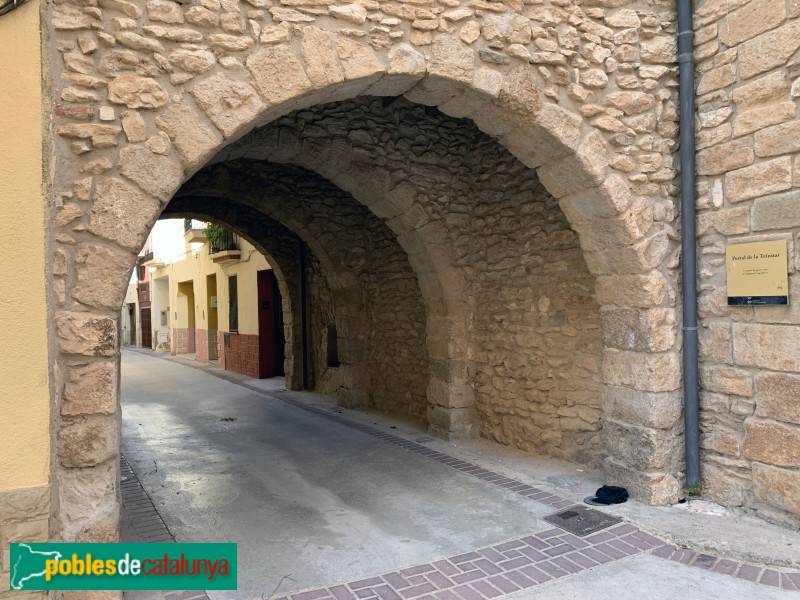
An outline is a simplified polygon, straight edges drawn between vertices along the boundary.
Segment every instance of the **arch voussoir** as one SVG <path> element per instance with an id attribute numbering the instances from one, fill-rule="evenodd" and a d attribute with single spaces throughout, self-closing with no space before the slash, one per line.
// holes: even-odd
<path id="1" fill-rule="evenodd" d="M 430 377 L 410 402 L 425 411 L 432 431 L 447 436 L 483 434 L 504 442 L 586 462 L 605 452 L 607 481 L 628 486 L 634 496 L 657 504 L 676 500 L 679 488 L 678 457 L 680 367 L 672 291 L 676 281 L 668 225 L 654 215 L 653 202 L 671 202 L 665 176 L 671 165 L 669 129 L 648 125 L 673 110 L 670 68 L 615 68 L 619 61 L 646 66 L 652 57 L 638 55 L 638 45 L 627 44 L 618 59 L 607 46 L 622 29 L 577 4 L 516 9 L 510 4 L 452 21 L 443 15 L 434 31 L 422 31 L 401 10 L 397 25 L 376 26 L 372 18 L 344 23 L 322 9 L 252 11 L 242 32 L 223 31 L 217 18 L 201 25 L 187 17 L 179 28 L 156 24 L 138 0 L 128 16 L 120 3 L 104 3 L 78 21 L 64 20 L 64 6 L 48 4 L 52 65 L 62 99 L 54 115 L 53 191 L 73 204 L 50 228 L 57 259 L 50 291 L 56 315 L 50 334 L 59 372 L 68 374 L 64 395 L 53 398 L 57 414 L 66 406 L 69 418 L 55 418 L 52 439 L 58 454 L 67 454 L 70 420 L 118 402 L 109 383 L 119 350 L 113 304 L 152 225 L 179 188 L 209 163 L 247 159 L 302 166 L 323 176 L 361 205 L 374 231 L 384 228 L 372 254 L 393 257 L 385 273 L 387 282 L 401 272 L 398 298 L 421 296 L 414 309 L 401 316 L 416 354 L 430 359 Z M 360 287 L 350 275 L 373 256 L 350 251 L 352 229 L 328 223 L 311 209 L 301 215 L 270 197 L 250 193 L 259 182 L 219 169 L 216 180 L 193 180 L 195 194 L 226 195 L 231 202 L 214 213 L 222 222 L 235 223 L 239 212 L 253 209 L 302 237 L 316 257 L 312 274 L 339 308 L 322 310 L 338 330 L 344 364 L 326 375 L 325 390 L 354 406 L 368 406 L 380 392 L 364 357 L 371 357 L 363 323 L 368 303 L 356 301 Z M 78 468 L 54 460 L 54 529 L 64 540 L 114 538 L 117 520 L 117 459 L 97 455 Z M 325 131 L 314 137 L 297 111 L 361 96 L 383 96 L 385 106 L 425 105 L 438 118 L 470 119 L 486 137 L 445 143 L 464 123 L 448 123 L 443 131 L 417 130 L 388 150 L 394 138 Z M 75 403 L 74 359 L 104 372 L 90 407 Z M 475 156 L 485 149 L 497 156 L 492 135 L 522 164 L 501 158 L 505 170 L 489 173 Z M 109 24 L 123 17 L 132 32 L 151 44 L 121 50 L 112 44 L 120 33 Z M 557 320 L 568 318 L 575 335 L 550 344 Z M 522 423 L 520 415 L 546 403 L 552 410 L 544 419 Z M 191 63 L 175 38 L 178 30 L 198 47 Z M 375 330 L 386 329 L 394 317 L 382 304 Z M 587 389 L 549 389 L 565 380 L 586 381 Z M 538 25 L 562 13 L 570 17 L 557 29 Z M 611 438 L 599 442 L 600 411 L 608 422 Z M 305 174 L 280 191 L 288 199 L 304 182 Z M 385 249 L 392 243 L 405 250 L 407 265 Z M 584 400 L 591 423 L 582 421 L 574 399 Z M 638 165 L 634 154 L 651 147 L 648 165 Z M 593 26 L 603 26 L 603 44 L 589 40 Z M 540 208 L 561 205 L 566 220 Z M 93 50 L 87 50 L 87 35 L 102 38 Z M 295 353 L 300 318 L 292 317 Z M 74 103 L 75 89 L 94 99 Z M 375 14 L 391 10 L 390 3 L 376 3 Z M 564 423 L 556 433 L 541 423 Z M 588 347 L 586 358 L 576 362 L 574 355 Z M 561 445 L 572 444 L 576 451 L 562 454 Z M 417 126 L 397 120 L 394 129 Z M 449 172 L 441 164 L 462 161 Z M 539 170 L 537 180 L 521 167 Z M 370 300 L 381 300 L 373 285 Z M 526 185 L 509 192 L 519 179 Z"/>

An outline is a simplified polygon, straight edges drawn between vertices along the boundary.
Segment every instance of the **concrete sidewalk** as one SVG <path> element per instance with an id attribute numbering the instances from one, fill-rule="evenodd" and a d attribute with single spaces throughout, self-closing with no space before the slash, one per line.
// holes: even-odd
<path id="1" fill-rule="evenodd" d="M 196 363 L 125 351 L 123 355 L 123 449 L 155 509 L 177 541 L 235 541 L 239 543 L 240 588 L 236 594 L 209 591 L 210 597 L 265 598 L 307 588 L 299 599 L 391 597 L 421 597 L 447 600 L 495 597 L 589 597 L 604 589 L 616 590 L 615 597 L 636 597 L 646 593 L 654 598 L 703 597 L 773 598 L 800 585 L 800 535 L 699 502 L 657 509 L 632 502 L 602 510 L 619 516 L 629 523 L 583 540 L 554 528 L 541 517 L 580 501 L 603 483 L 598 474 L 571 465 L 518 452 L 483 440 L 449 442 L 431 438 L 417 428 L 385 416 L 345 410 L 314 394 L 286 392 L 277 380 L 253 380 Z M 478 549 L 478 558 L 456 561 Z M 423 571 L 405 576 L 402 569 Z"/>

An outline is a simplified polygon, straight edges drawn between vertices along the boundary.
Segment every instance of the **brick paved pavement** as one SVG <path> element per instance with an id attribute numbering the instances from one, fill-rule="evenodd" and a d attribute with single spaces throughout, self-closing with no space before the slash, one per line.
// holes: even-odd
<path id="1" fill-rule="evenodd" d="M 129 542 L 160 543 L 170 543 L 176 541 L 161 517 L 124 455 L 121 455 L 120 465 L 121 469 L 121 496 L 124 512 L 135 534 L 136 540 L 124 540 Z M 161 596 L 166 600 L 209 600 L 205 591 L 191 590 L 189 591 L 164 591 Z M 126 597 L 132 598 L 140 596 L 153 596 L 149 594 L 140 594 L 127 592 Z"/>

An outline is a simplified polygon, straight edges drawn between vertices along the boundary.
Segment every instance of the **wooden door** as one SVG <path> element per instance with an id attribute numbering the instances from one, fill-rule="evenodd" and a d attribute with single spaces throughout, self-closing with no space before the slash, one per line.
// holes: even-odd
<path id="1" fill-rule="evenodd" d="M 142 344 L 142 348 L 152 348 L 152 336 L 151 313 L 151 308 L 141 308 L 141 320 L 140 320 Z"/>

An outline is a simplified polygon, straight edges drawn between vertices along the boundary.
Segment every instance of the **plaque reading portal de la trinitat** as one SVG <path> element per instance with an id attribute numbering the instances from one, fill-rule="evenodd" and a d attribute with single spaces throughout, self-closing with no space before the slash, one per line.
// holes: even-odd
<path id="1" fill-rule="evenodd" d="M 788 287 L 787 244 L 786 240 L 729 245 L 726 249 L 726 264 L 728 305 L 788 305 Z"/>

